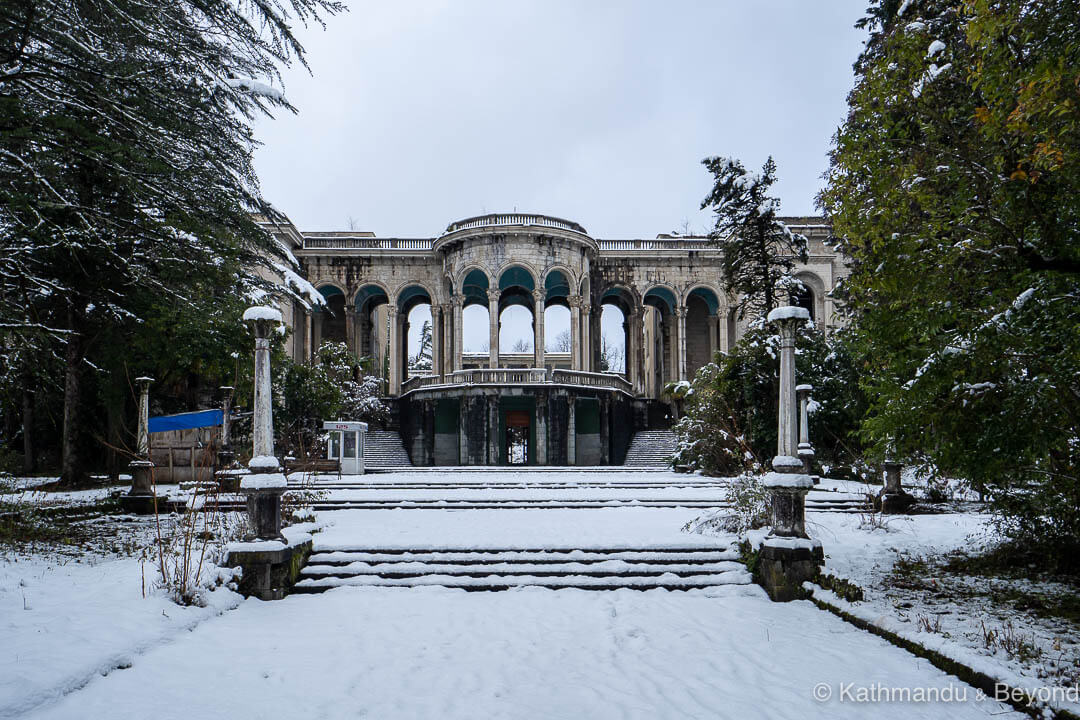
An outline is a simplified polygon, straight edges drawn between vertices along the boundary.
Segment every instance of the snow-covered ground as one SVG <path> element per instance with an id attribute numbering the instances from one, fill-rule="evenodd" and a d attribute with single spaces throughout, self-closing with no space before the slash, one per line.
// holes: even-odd
<path id="1" fill-rule="evenodd" d="M 1042 593 L 1050 596 L 1071 597 L 1072 589 L 1058 584 L 942 572 L 939 567 L 943 557 L 959 551 L 974 553 L 998 540 L 987 514 L 965 513 L 886 518 L 884 527 L 867 529 L 861 516 L 808 512 L 808 530 L 823 541 L 826 552 L 826 569 L 830 573 L 853 581 L 865 590 L 865 600 L 849 604 L 825 592 L 818 595 L 860 617 L 1030 693 L 1033 697 L 1052 696 L 1051 706 L 1080 714 L 1077 685 L 1080 680 L 1080 635 L 1074 622 L 1039 612 L 1039 601 L 1031 602 L 1031 608 L 1017 607 L 1018 600 Z M 894 574 L 898 565 L 911 569 L 905 574 Z M 1001 646 L 1027 644 L 1012 652 Z"/>
<path id="2" fill-rule="evenodd" d="M 814 718 L 821 717 L 948 718 L 1019 717 L 923 661 L 804 602 L 773 604 L 755 586 L 729 586 L 697 591 L 602 591 L 523 589 L 494 593 L 472 593 L 435 587 L 414 589 L 345 587 L 270 603 L 243 599 L 223 587 L 207 595 L 207 608 L 180 608 L 159 591 L 143 595 L 143 570 L 137 558 L 86 555 L 81 563 L 48 555 L 5 557 L 0 564 L 0 717 L 85 718 L 299 717 L 448 718 L 663 718 Z M 320 512 L 325 529 L 314 537 L 319 548 L 561 548 L 727 546 L 733 538 L 684 533 L 680 528 L 703 512 L 695 509 L 623 507 L 598 509 L 350 510 Z M 830 568 L 868 588 L 866 606 L 883 616 L 898 610 L 876 584 L 888 575 L 899 550 L 923 554 L 965 546 L 986 520 L 973 514 L 919 516 L 892 522 L 893 532 L 862 530 L 858 514 L 811 513 L 807 525 L 824 543 Z M 668 473 L 484 473 L 466 478 L 502 482 L 575 481 L 657 482 Z M 892 688 L 945 690 L 966 701 L 859 703 L 850 694 L 879 684 Z M 462 473 L 406 473 L 364 477 L 377 482 L 461 483 Z M 102 521 L 149 539 L 149 521 L 117 518 Z M 824 703 L 814 697 L 820 683 L 833 695 Z M 836 484 L 836 489 L 859 492 L 854 484 Z M 77 495 L 62 502 L 87 502 Z"/>

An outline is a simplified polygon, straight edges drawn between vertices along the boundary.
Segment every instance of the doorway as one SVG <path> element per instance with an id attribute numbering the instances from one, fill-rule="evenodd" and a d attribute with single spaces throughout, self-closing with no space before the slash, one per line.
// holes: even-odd
<path id="1" fill-rule="evenodd" d="M 507 463 L 511 465 L 527 465 L 529 461 L 530 427 L 530 412 L 518 410 L 506 412 L 506 438 L 505 455 Z"/>

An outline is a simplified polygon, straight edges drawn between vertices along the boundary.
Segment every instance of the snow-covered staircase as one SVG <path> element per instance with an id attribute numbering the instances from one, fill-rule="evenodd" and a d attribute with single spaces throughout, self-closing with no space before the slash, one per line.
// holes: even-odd
<path id="1" fill-rule="evenodd" d="M 654 548 L 650 547 L 493 549 L 440 548 L 436 549 L 399 548 L 370 550 L 360 548 L 320 549 L 317 545 L 292 593 L 316 593 L 341 586 L 394 587 L 436 586 L 474 591 L 497 591 L 530 586 L 558 589 L 571 588 L 591 590 L 627 589 L 644 590 L 662 588 L 672 590 L 702 589 L 726 585 L 748 585 L 752 579 L 734 548 L 697 545 Z"/>
<path id="2" fill-rule="evenodd" d="M 624 462 L 624 466 L 645 467 L 669 467 L 671 457 L 677 446 L 677 440 L 675 434 L 669 430 L 653 430 L 649 431 L 638 431 L 633 437 Z"/>
<path id="3" fill-rule="evenodd" d="M 365 470 L 375 470 L 393 468 L 405 468 L 412 467 L 412 463 L 406 451 L 399 432 L 391 430 L 370 430 L 365 437 L 364 458 Z"/>

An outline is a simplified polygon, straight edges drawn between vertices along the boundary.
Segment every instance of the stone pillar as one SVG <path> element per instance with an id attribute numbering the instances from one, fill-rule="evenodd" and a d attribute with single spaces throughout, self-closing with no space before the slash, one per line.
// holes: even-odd
<path id="1" fill-rule="evenodd" d="M 581 298 L 577 295 L 573 295 L 568 298 L 571 317 L 570 321 L 571 341 L 571 370 L 577 370 L 581 369 L 581 356 L 582 352 L 581 341 Z"/>
<path id="2" fill-rule="evenodd" d="M 156 512 L 156 501 L 153 479 L 153 471 L 154 465 L 149 456 L 149 432 L 148 428 L 149 408 L 149 388 L 154 380 L 150 377 L 140 376 L 135 381 L 139 391 L 138 410 L 138 426 L 135 458 L 129 464 L 129 469 L 132 476 L 132 485 L 128 493 L 121 499 L 125 511 L 140 514 L 151 514 Z"/>
<path id="3" fill-rule="evenodd" d="M 431 311 L 432 318 L 431 325 L 431 344 L 432 362 L 431 373 L 435 375 L 442 375 L 443 354 L 442 345 L 443 325 L 444 327 L 442 305 L 431 304 Z"/>
<path id="4" fill-rule="evenodd" d="M 576 396 L 571 394 L 567 396 L 568 408 L 567 437 L 567 465 L 576 465 Z"/>
<path id="5" fill-rule="evenodd" d="M 787 601 L 804 596 L 802 583 L 813 578 L 824 558 L 820 542 L 809 539 L 805 529 L 805 496 L 812 484 L 811 477 L 801 472 L 804 463 L 798 458 L 798 425 L 796 401 L 795 346 L 797 329 L 810 317 L 804 307 L 784 306 L 771 311 L 766 319 L 780 330 L 780 383 L 778 425 L 778 451 L 772 462 L 773 472 L 766 474 L 763 483 L 770 491 L 772 523 L 770 534 L 762 543 L 758 566 L 758 578 L 774 601 Z"/>
<path id="6" fill-rule="evenodd" d="M 469 413 L 468 413 L 472 398 L 468 395 L 462 394 L 459 401 L 459 428 L 458 432 L 459 448 L 459 464 L 464 465 L 469 465 L 473 464 L 472 460 L 469 455 L 468 441 L 469 423 L 468 424 Z"/>
<path id="7" fill-rule="evenodd" d="M 536 447 L 535 456 L 537 465 L 548 465 L 548 445 L 547 441 L 548 413 L 548 396 L 545 389 L 538 389 L 536 396 L 535 408 L 536 420 Z"/>
<path id="8" fill-rule="evenodd" d="M 797 455 L 802 462 L 802 472 L 809 475 L 812 471 L 812 465 L 815 453 L 809 439 L 808 418 L 808 407 L 812 386 L 808 384 L 800 384 L 795 387 L 798 401 L 799 423 L 799 439 Z"/>
<path id="9" fill-rule="evenodd" d="M 610 425 L 609 421 L 610 413 L 610 398 L 609 394 L 605 393 L 601 395 L 599 405 L 599 416 L 600 426 L 599 430 L 600 452 L 600 465 L 608 465 L 610 462 Z"/>
<path id="10" fill-rule="evenodd" d="M 644 382 L 643 311 L 639 305 L 631 314 L 629 319 L 628 340 L 624 349 L 626 367 L 628 372 L 628 379 L 632 386 L 635 395 L 641 395 L 645 393 Z"/>
<path id="11" fill-rule="evenodd" d="M 226 492 L 237 492 L 239 488 L 239 476 L 237 472 L 238 466 L 231 445 L 231 407 L 235 388 L 231 386 L 223 386 L 219 388 L 222 396 L 222 442 L 216 458 L 216 467 L 215 477 L 217 481 L 219 490 Z"/>
<path id="12" fill-rule="evenodd" d="M 346 344 L 349 351 L 355 355 L 359 356 L 356 322 L 356 314 L 355 307 L 347 303 L 345 309 Z"/>
<path id="13" fill-rule="evenodd" d="M 389 360 L 389 394 L 396 397 L 400 392 L 401 382 L 400 335 L 399 310 L 392 305 L 388 309 L 389 323 L 389 336 L 388 340 Z"/>
<path id="14" fill-rule="evenodd" d="M 891 459 L 884 462 L 884 472 L 885 482 L 880 497 L 881 512 L 888 514 L 905 513 L 915 501 L 914 497 L 907 493 L 902 486 L 901 476 L 902 464 Z"/>
<path id="15" fill-rule="evenodd" d="M 678 379 L 682 381 L 687 380 L 686 337 L 686 325 L 687 307 L 681 306 L 676 310 L 677 320 L 677 330 L 678 336 L 676 345 L 678 356 Z"/>
<path id="16" fill-rule="evenodd" d="M 582 345 L 583 351 L 581 355 L 581 370 L 586 371 L 592 371 L 592 364 L 593 350 L 591 328 L 591 306 L 583 301 L 581 308 L 581 325 Z"/>
<path id="17" fill-rule="evenodd" d="M 710 315 L 708 318 L 709 340 L 709 347 L 708 362 L 713 362 L 717 351 L 719 349 L 718 340 L 718 333 L 719 315 Z"/>
<path id="18" fill-rule="evenodd" d="M 408 338 L 410 326 L 407 313 L 398 313 L 400 325 L 399 332 L 399 341 L 400 345 L 399 352 L 399 356 L 401 360 L 401 384 L 409 377 L 409 369 Z"/>
<path id="19" fill-rule="evenodd" d="M 463 318 L 464 294 L 456 294 L 452 296 L 453 318 L 452 351 L 452 363 L 450 368 L 450 372 L 454 372 L 463 368 Z"/>
<path id="20" fill-rule="evenodd" d="M 311 310 L 304 310 L 304 326 L 302 330 L 303 334 L 304 358 L 307 362 L 314 359 L 313 337 L 313 314 Z"/>
<path id="21" fill-rule="evenodd" d="M 487 395 L 488 417 L 487 429 L 488 451 L 488 465 L 498 465 L 500 457 L 500 442 L 499 399 L 497 394 Z"/>
<path id="22" fill-rule="evenodd" d="M 499 302 L 501 293 L 497 290 L 488 290 L 489 328 L 489 367 L 494 369 L 499 367 L 499 343 L 500 317 Z"/>
<path id="23" fill-rule="evenodd" d="M 728 308 L 724 307 L 718 313 L 719 339 L 719 344 L 720 350 L 726 354 L 730 352 L 732 339 L 729 336 Z"/>
<path id="24" fill-rule="evenodd" d="M 243 318 L 253 329 L 255 336 L 254 410 L 252 422 L 253 440 L 253 455 L 248 465 L 250 473 L 241 479 L 240 487 L 247 493 L 247 508 L 254 530 L 254 540 L 276 540 L 285 542 L 281 532 L 281 499 L 286 487 L 286 481 L 274 452 L 270 355 L 270 335 L 281 322 L 281 314 L 275 308 L 255 306 L 245 311 Z"/>
<path id="25" fill-rule="evenodd" d="M 533 292 L 534 302 L 534 366 L 537 368 L 545 368 L 545 305 L 546 291 L 542 289 L 538 289 Z"/>

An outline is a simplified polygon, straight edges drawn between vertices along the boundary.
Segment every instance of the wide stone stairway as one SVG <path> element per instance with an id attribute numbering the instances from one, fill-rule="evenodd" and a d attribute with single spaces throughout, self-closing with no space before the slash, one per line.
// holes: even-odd
<path id="1" fill-rule="evenodd" d="M 340 587 L 411 587 L 434 586 L 472 591 L 503 591 L 527 587 L 593 590 L 634 589 L 701 590 L 752 583 L 730 536 L 706 536 L 682 532 L 682 527 L 702 514 L 728 506 L 728 480 L 649 469 L 603 468 L 413 468 L 391 473 L 351 476 L 291 474 L 289 504 L 312 506 L 327 529 L 314 535 L 314 550 L 293 593 L 318 593 Z M 808 511 L 865 512 L 867 496 L 836 480 L 810 491 Z M 242 510 L 241 496 L 219 498 L 221 509 Z"/>
<path id="2" fill-rule="evenodd" d="M 496 591 L 528 586 L 561 589 L 609 590 L 622 588 L 640 590 L 663 588 L 675 590 L 703 589 L 720 585 L 746 585 L 752 580 L 734 548 L 689 545 L 685 547 L 644 548 L 628 547 L 611 547 L 587 550 L 573 547 L 484 549 L 450 548 L 423 550 L 404 548 L 365 550 L 361 548 L 315 552 L 302 572 L 302 578 L 292 590 L 297 593 L 315 593 L 342 586 L 398 587 L 437 586 L 475 591 Z"/>

